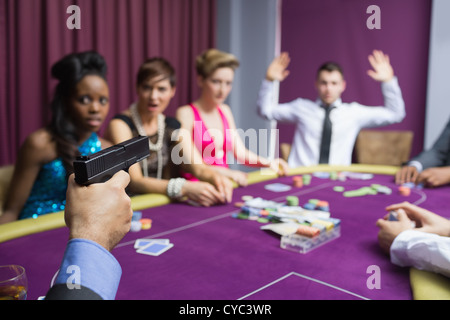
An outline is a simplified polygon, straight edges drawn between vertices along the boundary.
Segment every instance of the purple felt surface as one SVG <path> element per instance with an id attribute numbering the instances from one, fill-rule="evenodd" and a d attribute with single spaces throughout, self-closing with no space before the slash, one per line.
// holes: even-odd
<path id="1" fill-rule="evenodd" d="M 282 178 L 234 190 L 233 202 L 240 201 L 242 195 L 252 195 L 282 202 L 287 195 L 298 195 L 302 205 L 312 198 L 329 201 L 332 216 L 341 219 L 341 237 L 306 254 L 297 253 L 280 248 L 280 237 L 259 229 L 263 225 L 255 221 L 234 219 L 231 215 L 239 210 L 231 204 L 206 208 L 175 204 L 143 210 L 143 216 L 153 220 L 152 229 L 128 233 L 117 247 L 112 252 L 122 266 L 123 273 L 116 299 L 180 299 L 184 300 L 259 299 L 283 300 L 298 299 L 412 299 L 409 281 L 409 269 L 394 266 L 378 247 L 376 220 L 384 215 L 386 206 L 406 200 L 446 216 L 442 211 L 448 199 L 449 187 L 433 189 L 413 190 L 409 197 L 399 196 L 391 176 L 378 175 L 369 181 L 351 180 L 344 182 L 313 178 L 310 186 L 279 193 L 265 190 L 264 185 L 275 182 L 290 184 L 291 178 Z M 29 280 L 29 300 L 46 294 L 52 278 L 59 266 L 68 236 L 68 230 L 63 228 L 27 236 L 0 244 L 0 264 L 20 264 L 26 268 Z M 133 242 L 139 238 L 167 238 L 174 244 L 173 248 L 156 257 L 136 253 Z M 351 198 L 346 198 L 332 188 L 337 185 L 344 186 L 346 190 L 352 190 L 375 183 L 392 187 L 393 195 L 382 194 Z M 371 289 L 367 288 L 368 269 L 373 264 L 380 268 L 381 289 Z"/>

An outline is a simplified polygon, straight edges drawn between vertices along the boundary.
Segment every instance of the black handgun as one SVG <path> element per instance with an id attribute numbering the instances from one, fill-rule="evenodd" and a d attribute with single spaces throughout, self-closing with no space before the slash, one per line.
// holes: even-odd
<path id="1" fill-rule="evenodd" d="M 138 136 L 88 156 L 78 156 L 73 163 L 76 182 L 81 185 L 88 185 L 94 183 L 98 183 L 107 181 L 116 173 L 121 170 L 127 171 L 130 166 L 140 161 L 149 156 L 150 153 L 149 148 L 148 137 L 142 136 Z"/>

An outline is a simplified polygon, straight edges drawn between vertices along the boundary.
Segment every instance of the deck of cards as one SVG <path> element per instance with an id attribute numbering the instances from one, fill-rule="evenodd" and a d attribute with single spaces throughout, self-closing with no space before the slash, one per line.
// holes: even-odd
<path id="1" fill-rule="evenodd" d="M 137 253 L 149 255 L 154 256 L 159 256 L 159 255 L 173 247 L 173 244 L 169 242 L 171 241 L 168 239 L 137 239 L 135 242 L 134 249 L 135 247 Z"/>

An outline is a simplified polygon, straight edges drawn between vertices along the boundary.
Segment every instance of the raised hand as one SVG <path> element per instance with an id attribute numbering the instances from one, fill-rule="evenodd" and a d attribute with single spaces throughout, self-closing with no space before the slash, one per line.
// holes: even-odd
<path id="1" fill-rule="evenodd" d="M 282 52 L 278 57 L 274 58 L 274 59 L 269 66 L 266 73 L 266 79 L 270 81 L 283 81 L 289 74 L 289 70 L 288 72 L 287 68 L 290 62 L 290 58 L 288 53 L 286 52 Z"/>
<path id="2" fill-rule="evenodd" d="M 374 50 L 372 54 L 373 55 L 369 55 L 368 60 L 374 70 L 368 70 L 367 73 L 370 77 L 377 81 L 384 82 L 390 81 L 394 76 L 394 72 L 390 62 L 389 56 L 385 54 L 379 50 Z"/>

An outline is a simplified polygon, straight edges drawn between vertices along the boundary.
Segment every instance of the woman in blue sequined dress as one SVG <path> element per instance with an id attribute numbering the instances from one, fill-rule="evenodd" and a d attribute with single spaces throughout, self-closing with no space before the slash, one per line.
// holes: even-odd
<path id="1" fill-rule="evenodd" d="M 51 104 L 52 118 L 49 125 L 39 129 L 28 136 L 19 151 L 15 165 L 15 171 L 10 185 L 8 198 L 4 209 L 4 213 L 0 218 L 1 223 L 27 218 L 35 218 L 44 214 L 64 210 L 68 175 L 73 172 L 73 160 L 79 155 L 88 155 L 110 146 L 111 143 L 99 137 L 97 133 L 109 111 L 109 90 L 106 81 L 106 64 L 102 56 L 95 52 L 89 51 L 66 56 L 54 64 L 51 70 L 52 76 L 59 81 L 55 90 L 55 94 Z"/>

